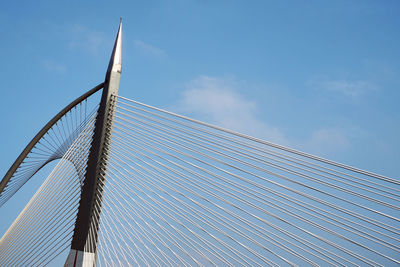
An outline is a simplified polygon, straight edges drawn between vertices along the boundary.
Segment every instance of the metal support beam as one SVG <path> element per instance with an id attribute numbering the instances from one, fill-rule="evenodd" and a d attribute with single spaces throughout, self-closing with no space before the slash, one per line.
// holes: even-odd
<path id="1" fill-rule="evenodd" d="M 82 186 L 81 197 L 72 241 L 70 254 L 67 259 L 66 266 L 94 266 L 96 256 L 97 233 L 99 226 L 99 219 L 103 192 L 101 184 L 104 184 L 105 176 L 105 169 L 107 165 L 108 157 L 104 151 L 108 150 L 109 142 L 106 137 L 110 134 L 110 125 L 112 125 L 114 114 L 114 104 L 112 96 L 118 94 L 121 71 L 121 41 L 122 21 L 119 28 L 105 78 L 104 87 L 100 104 L 96 119 L 94 133 L 89 154 L 83 187 Z M 78 258 L 82 258 L 82 261 L 77 261 Z M 85 258 L 85 254 L 90 255 Z"/>

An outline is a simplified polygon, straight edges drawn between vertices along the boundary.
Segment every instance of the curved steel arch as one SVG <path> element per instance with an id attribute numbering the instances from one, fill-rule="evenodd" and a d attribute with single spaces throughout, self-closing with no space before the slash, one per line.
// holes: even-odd
<path id="1" fill-rule="evenodd" d="M 29 154 L 55 124 L 65 115 L 75 107 L 92 95 L 97 92 L 104 87 L 104 82 L 98 85 L 85 93 L 73 101 L 63 109 L 48 122 L 36 135 L 28 144 L 12 165 L 3 178 L 0 183 L 0 197 L 2 196 L 8 184 L 13 176 Z M 41 169 L 50 162 L 56 159 L 58 159 L 61 157 L 53 157 L 55 158 L 50 158 L 38 167 L 28 178 L 25 182 L 28 180 Z M 22 187 L 23 183 L 20 187 L 16 188 L 14 192 L 4 200 L 0 200 L 0 207 L 16 192 Z M 74 164 L 73 162 L 70 163 Z"/>
<path id="2" fill-rule="evenodd" d="M 71 243 L 71 249 L 66 261 L 66 266 L 83 266 L 95 264 L 100 215 L 103 192 L 100 187 L 105 181 L 105 174 L 108 156 L 106 152 L 110 144 L 109 137 L 115 113 L 115 100 L 114 96 L 118 94 L 122 59 L 121 54 L 122 20 L 120 24 L 104 82 L 90 90 L 69 104 L 47 123 L 29 143 L 12 165 L 0 183 L 0 206 L 15 194 L 33 175 L 50 162 L 58 158 L 64 158 L 73 164 L 78 174 L 78 178 L 81 182 L 80 195 Z M 103 88 L 100 102 L 94 110 L 86 116 L 86 104 L 84 110 L 79 103 Z M 84 112 L 83 121 L 78 119 Z M 76 115 L 79 108 L 80 114 Z M 70 150 L 73 155 L 69 156 Z M 56 142 L 52 137 L 56 137 Z"/>

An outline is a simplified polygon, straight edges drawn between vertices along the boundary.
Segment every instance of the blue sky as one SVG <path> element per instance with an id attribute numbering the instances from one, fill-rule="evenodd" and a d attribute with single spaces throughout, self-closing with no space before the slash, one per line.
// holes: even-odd
<path id="1" fill-rule="evenodd" d="M 103 1 L 72 1 L 61 3 L 52 1 L 8 2 L 1 3 L 1 56 L 4 62 L 0 68 L 2 80 L 4 102 L 0 109 L 3 114 L 2 126 L 11 130 L 2 131 L 2 153 L 1 168 L 4 172 L 34 134 L 61 108 L 86 90 L 102 81 L 120 16 L 124 19 L 123 70 L 120 94 L 153 105 L 170 109 L 283 144 L 394 177 L 399 175 L 400 145 L 398 138 L 400 131 L 400 109 L 398 105 L 400 80 L 399 5 L 397 1 L 283 1 L 277 3 L 270 1 L 164 1 L 149 1 L 145 4 L 138 1 L 115 2 Z"/>
<path id="2" fill-rule="evenodd" d="M 155 106 L 164 108 L 298 149 L 398 179 L 400 172 L 400 106 L 400 34 L 399 1 L 200 1 L 168 1 L 95 1 L 3 1 L 0 5 L 0 50 L 2 62 L 0 70 L 3 103 L 0 107 L 2 128 L 1 137 L 0 171 L 4 174 L 24 147 L 54 114 L 78 96 L 103 81 L 120 17 L 123 17 L 123 70 L 120 89 L 120 95 Z"/>
<path id="3" fill-rule="evenodd" d="M 29 141 L 59 110 L 86 91 L 103 81 L 120 17 L 123 17 L 123 68 L 120 90 L 122 96 L 180 113 L 294 148 L 394 178 L 400 177 L 400 89 L 400 3 L 396 1 L 228 1 L 221 0 L 117 1 L 2 1 L 0 5 L 0 51 L 2 62 L 0 69 L 2 100 L 0 107 L 1 136 L 0 172 L 4 175 L 13 162 Z M 1 233 L 9 226 L 19 208 L 23 207 L 48 170 L 44 170 L 21 198 L 4 208 L 0 229 Z"/>

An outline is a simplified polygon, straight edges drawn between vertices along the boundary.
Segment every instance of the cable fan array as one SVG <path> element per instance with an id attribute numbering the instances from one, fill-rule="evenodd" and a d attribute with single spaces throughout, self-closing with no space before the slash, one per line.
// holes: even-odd
<path id="1" fill-rule="evenodd" d="M 400 264 L 400 221 L 399 217 L 400 184 L 398 180 L 371 173 L 217 127 L 119 96 L 114 96 L 116 103 L 115 117 L 109 138 L 111 145 L 107 154 L 109 158 L 105 183 L 100 185 L 104 193 L 101 207 L 99 236 L 97 252 L 97 265 L 102 266 L 184 265 L 277 266 L 288 265 L 339 266 L 364 265 L 383 266 Z"/>
<path id="2" fill-rule="evenodd" d="M 251 137 L 179 115 L 119 96 L 112 96 L 112 104 L 115 108 L 114 121 L 107 124 L 110 133 L 106 138 L 110 145 L 103 156 L 109 159 L 102 168 L 106 177 L 96 189 L 103 192 L 103 200 L 95 199 L 94 218 L 100 221 L 98 235 L 96 229 L 97 221 L 92 222 L 85 250 L 93 251 L 97 237 L 97 266 L 205 265 L 254 266 L 310 265 L 315 266 L 333 265 L 338 266 L 364 265 L 383 266 L 400 264 L 400 184 L 398 180 L 365 171 Z M 0 241 L 0 264 L 7 266 L 44 266 L 70 247 L 89 150 L 93 136 L 97 106 L 88 113 L 85 101 L 79 103 L 67 112 L 41 137 L 10 179 L 0 196 L 0 205 L 15 193 L 25 182 L 46 164 L 54 159 L 62 158 L 57 165 Z M 89 91 L 96 92 L 102 85 Z"/>
<path id="3" fill-rule="evenodd" d="M 0 207 L 11 197 L 37 172 L 48 163 L 54 160 L 62 158 L 75 140 L 86 126 L 94 105 L 92 98 L 88 99 L 86 98 L 93 94 L 103 87 L 102 83 L 76 100 L 64 109 L 61 113 L 59 119 L 53 122 L 51 120 L 32 141 L 17 159 L 1 182 L 0 191 Z M 80 164 L 71 158 L 72 164 Z M 84 174 L 80 172 L 80 177 Z"/>
<path id="4" fill-rule="evenodd" d="M 66 151 L 56 166 L 11 226 L 0 240 L 0 262 L 2 266 L 45 266 L 66 249 L 70 247 L 80 196 L 82 179 L 86 169 L 86 164 L 93 133 L 94 123 L 97 109 L 96 108 L 79 121 L 78 126 L 70 135 L 66 135 L 64 141 L 59 143 L 65 146 Z M 66 148 L 67 142 L 71 142 Z"/>

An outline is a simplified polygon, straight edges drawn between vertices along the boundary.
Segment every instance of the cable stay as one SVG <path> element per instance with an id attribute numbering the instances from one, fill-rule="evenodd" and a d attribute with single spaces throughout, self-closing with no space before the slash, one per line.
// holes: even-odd
<path id="1" fill-rule="evenodd" d="M 400 266 L 400 180 L 350 166 L 239 133 L 123 97 L 118 94 L 121 71 L 121 23 L 120 25 L 104 82 L 84 94 L 58 113 L 32 140 L 13 164 L 0 183 L 0 207 L 5 203 L 45 165 L 59 159 L 55 167 L 0 240 L 0 266 L 44 266 L 53 263 L 58 256 L 68 254 L 64 266 L 345 266 Z"/>

